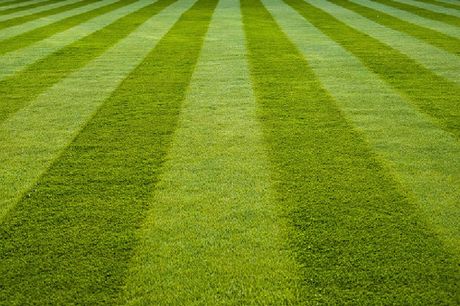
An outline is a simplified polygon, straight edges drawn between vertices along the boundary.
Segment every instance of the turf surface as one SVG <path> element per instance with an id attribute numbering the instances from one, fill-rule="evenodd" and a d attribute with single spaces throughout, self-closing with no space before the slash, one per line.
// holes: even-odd
<path id="1" fill-rule="evenodd" d="M 449 0 L 329 0 L 227 0 L 33 1 L 0 1 L 0 83 L 0 305 L 56 304 L 215 305 L 261 305 L 373 304 L 456 305 L 460 302 L 460 206 L 460 178 L 459 113 L 458 4 Z"/>

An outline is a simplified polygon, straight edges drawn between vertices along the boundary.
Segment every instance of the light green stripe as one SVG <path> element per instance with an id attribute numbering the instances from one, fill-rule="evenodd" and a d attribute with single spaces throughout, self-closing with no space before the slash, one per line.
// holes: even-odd
<path id="1" fill-rule="evenodd" d="M 2 148 L 0 152 L 0 221 L 12 207 L 23 193 L 30 188 L 51 163 L 70 142 L 103 102 L 120 83 L 145 57 L 185 10 L 192 4 L 193 0 L 185 0 L 177 2 L 147 21 L 128 36 L 101 56 L 80 70 L 74 73 L 38 97 L 34 102 L 11 117 L 0 126 L 0 141 Z M 149 0 L 143 4 L 151 4 Z"/>
<path id="2" fill-rule="evenodd" d="M 0 11 L 1 11 L 7 10 L 13 8 L 17 8 L 29 5 L 31 4 L 31 1 L 25 1 L 27 2 L 15 3 L 11 4 L 7 6 L 4 6 L 0 7 Z M 49 0 L 37 0 L 33 2 L 34 4 L 37 3 L 43 2 Z"/>
<path id="3" fill-rule="evenodd" d="M 373 2 L 366 0 L 351 0 L 351 1 L 359 4 L 385 13 L 392 16 L 411 23 L 427 28 L 431 29 L 455 38 L 460 38 L 460 28 L 450 25 L 434 20 L 422 17 L 412 13 L 389 6 L 381 4 L 377 2 Z"/>
<path id="4" fill-rule="evenodd" d="M 62 7 L 62 6 L 82 1 L 80 0 L 66 0 L 61 2 L 55 3 L 48 5 L 41 6 L 31 9 L 18 12 L 1 16 L 0 17 L 0 22 L 12 19 L 29 15 L 41 12 L 55 8 Z"/>
<path id="5" fill-rule="evenodd" d="M 284 30 L 305 56 L 325 87 L 337 101 L 346 115 L 364 134 L 375 150 L 382 158 L 402 184 L 413 194 L 414 198 L 419 204 L 422 211 L 449 247 L 456 251 L 460 251 L 460 230 L 457 223 L 460 218 L 460 208 L 457 203 L 460 196 L 460 146 L 457 140 L 448 133 L 436 127 L 429 118 L 417 111 L 395 91 L 376 75 L 370 71 L 356 58 L 309 23 L 295 11 L 279 0 L 264 0 L 264 2 Z"/>
<path id="6" fill-rule="evenodd" d="M 307 0 L 305 1 L 328 13 L 347 25 L 372 37 L 403 53 L 421 64 L 428 69 L 441 76 L 457 83 L 460 83 L 460 61 L 459 57 L 446 51 L 442 50 L 424 42 L 406 34 L 396 31 L 376 23 L 356 13 L 339 6 L 323 0 Z"/>
<path id="7" fill-rule="evenodd" d="M 10 52 L 0 57 L 0 80 L 5 78 L 25 68 L 29 65 L 63 48 L 68 45 L 105 27 L 118 19 L 152 3 L 152 1 L 144 0 L 139 1 L 97 17 L 63 32 L 59 33 L 25 48 Z"/>
<path id="8" fill-rule="evenodd" d="M 291 281 L 296 278 L 296 264 L 284 248 L 285 227 L 272 198 L 267 158 L 263 147 L 261 131 L 256 119 L 256 110 L 248 72 L 240 12 L 233 0 L 221 0 L 215 12 L 190 87 L 182 112 L 179 126 L 152 201 L 152 209 L 141 231 L 141 242 L 127 282 L 127 298 L 134 304 L 161 304 L 184 305 L 192 304 L 217 305 L 279 304 L 292 302 L 297 292 Z"/>
<path id="9" fill-rule="evenodd" d="M 45 26 L 59 21 L 68 18 L 72 16 L 90 11 L 110 4 L 120 0 L 105 0 L 97 2 L 81 7 L 80 7 L 67 11 L 47 17 L 34 20 L 12 27 L 7 28 L 0 31 L 0 40 L 4 40 L 33 30 L 37 28 Z"/>
<path id="10" fill-rule="evenodd" d="M 457 10 L 443 7 L 434 5 L 427 3 L 410 0 L 394 0 L 394 1 L 406 4 L 425 9 L 435 12 L 449 15 L 453 16 L 460 17 L 460 12 Z"/>

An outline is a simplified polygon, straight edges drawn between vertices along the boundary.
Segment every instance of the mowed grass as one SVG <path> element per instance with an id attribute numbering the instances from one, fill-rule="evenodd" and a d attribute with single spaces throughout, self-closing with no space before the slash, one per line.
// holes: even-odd
<path id="1" fill-rule="evenodd" d="M 50 25 L 42 26 L 26 32 L 0 41 L 0 55 L 6 54 L 6 53 L 23 48 L 58 33 L 62 32 L 91 19 L 120 8 L 133 2 L 128 0 L 123 0 L 108 5 L 66 18 L 63 20 L 49 24 Z"/>
<path id="2" fill-rule="evenodd" d="M 11 114 L 22 108 L 29 103 L 41 93 L 74 71 L 82 67 L 93 59 L 99 56 L 112 46 L 125 37 L 147 19 L 156 14 L 169 5 L 175 2 L 175 0 L 160 0 L 126 15 L 107 26 L 59 50 L 39 61 L 29 66 L 24 70 L 4 80 L 0 81 L 0 123 L 4 120 Z M 128 0 L 123 3 L 124 5 L 135 2 L 134 0 Z"/>
<path id="3" fill-rule="evenodd" d="M 458 105 L 458 93 L 460 89 L 459 85 L 440 76 L 429 70 L 414 60 L 374 38 L 359 31 L 344 23 L 317 7 L 301 0 L 283 0 L 316 27 L 361 60 L 369 69 L 377 74 L 396 89 L 422 111 L 433 117 L 439 125 L 457 137 L 460 137 L 460 109 Z"/>
<path id="4" fill-rule="evenodd" d="M 454 258 L 444 250 L 443 245 L 420 218 L 414 205 L 372 154 L 368 145 L 344 118 L 333 99 L 323 88 L 302 56 L 284 35 L 259 1 L 245 0 L 241 2 L 246 33 L 254 88 L 259 106 L 259 115 L 272 164 L 278 203 L 290 211 L 292 222 L 292 244 L 304 269 L 305 303 L 342 304 L 348 303 L 365 304 L 412 304 L 455 303 L 458 273 Z"/>
<path id="5" fill-rule="evenodd" d="M 411 5 L 397 1 L 391 0 L 374 0 L 374 1 L 400 9 L 405 10 L 423 17 L 444 22 L 456 26 L 460 26 L 460 18 L 446 14 Z"/>
<path id="6" fill-rule="evenodd" d="M 419 26 L 384 13 L 384 12 L 372 9 L 348 0 L 333 0 L 331 2 L 352 10 L 369 19 L 385 26 L 425 41 L 435 46 L 455 54 L 460 54 L 460 40 L 430 29 L 426 27 Z"/>
<path id="7" fill-rule="evenodd" d="M 2 261 L 0 279 L 3 289 L 0 294 L 0 299 L 10 304 L 39 303 L 65 304 L 74 303 L 90 304 L 101 303 L 116 303 L 136 239 L 135 233 L 148 208 L 147 203 L 156 181 L 173 132 L 176 127 L 179 110 L 197 59 L 215 1 L 200 0 L 182 16 L 156 47 L 126 79 L 106 102 L 74 141 L 33 188 L 33 192 L 22 199 L 0 226 L 2 240 L 0 251 Z M 184 48 L 176 48 L 178 43 Z"/>
<path id="8" fill-rule="evenodd" d="M 460 304 L 459 209 L 460 185 L 458 81 L 456 10 L 424 1 L 398 0 L 408 14 L 395 10 L 385 15 L 367 1 L 267 0 L 216 0 L 0 1 L 29 8 L 0 16 L 0 20 L 16 24 L 0 30 L 8 39 L 0 41 L 0 251 L 0 305 L 95 305 L 102 304 L 163 305 L 454 305 Z M 420 18 L 417 3 L 425 7 Z"/>

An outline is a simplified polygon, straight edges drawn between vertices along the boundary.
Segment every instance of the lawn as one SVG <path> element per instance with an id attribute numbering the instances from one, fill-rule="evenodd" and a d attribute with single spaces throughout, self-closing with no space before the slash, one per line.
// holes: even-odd
<path id="1" fill-rule="evenodd" d="M 0 0 L 0 305 L 88 305 L 109 304 L 156 305 L 459 305 L 460 297 L 460 0 Z"/>

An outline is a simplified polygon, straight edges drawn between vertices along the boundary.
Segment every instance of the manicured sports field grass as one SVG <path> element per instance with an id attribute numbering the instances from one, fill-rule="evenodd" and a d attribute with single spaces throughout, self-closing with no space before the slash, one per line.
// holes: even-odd
<path id="1" fill-rule="evenodd" d="M 451 0 L 0 0 L 0 305 L 90 305 L 105 304 L 160 305 L 459 305 L 460 299 L 460 1 Z"/>

